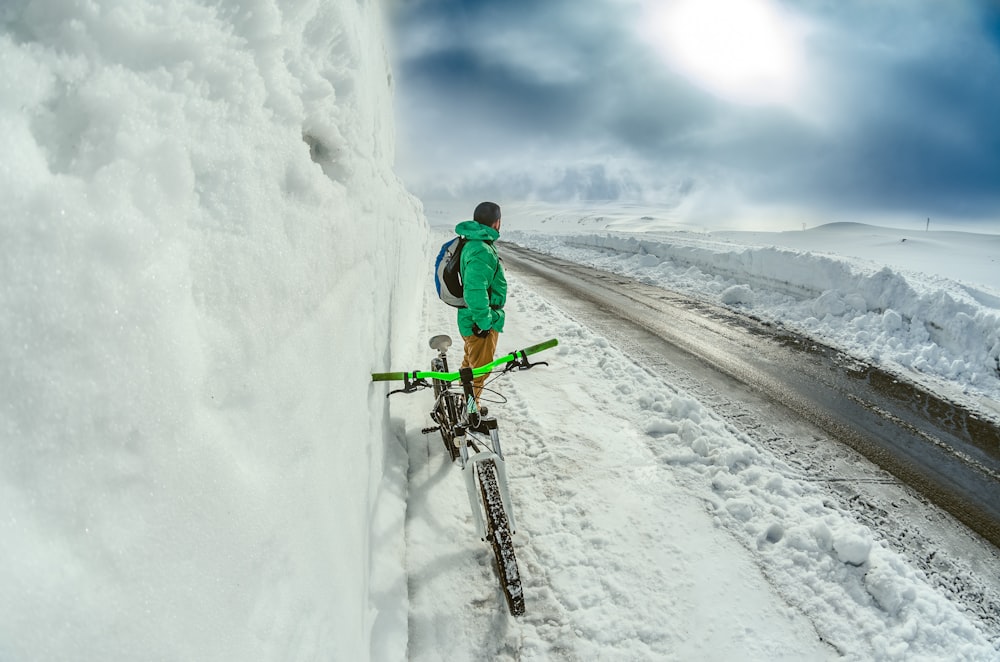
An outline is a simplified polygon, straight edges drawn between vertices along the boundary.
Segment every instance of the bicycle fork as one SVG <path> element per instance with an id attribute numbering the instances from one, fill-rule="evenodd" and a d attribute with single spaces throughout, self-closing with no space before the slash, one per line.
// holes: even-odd
<path id="1" fill-rule="evenodd" d="M 511 534 L 516 533 L 516 525 L 511 504 L 505 462 L 500 451 L 499 435 L 494 423 L 490 430 L 492 450 L 483 450 L 469 457 L 467 445 L 463 442 L 460 447 L 461 451 L 462 469 L 465 474 L 465 478 L 470 507 L 477 533 L 483 542 L 488 538 L 482 510 L 481 504 L 477 466 L 481 462 L 492 459 L 496 468 L 497 479 L 502 505 L 510 527 Z"/>

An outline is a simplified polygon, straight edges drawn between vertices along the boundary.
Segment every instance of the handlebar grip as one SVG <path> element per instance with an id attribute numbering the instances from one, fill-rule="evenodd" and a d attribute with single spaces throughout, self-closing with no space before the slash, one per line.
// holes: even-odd
<path id="1" fill-rule="evenodd" d="M 402 381 L 407 373 L 403 372 L 389 372 L 385 373 L 372 373 L 371 376 L 373 382 L 380 381 Z"/>
<path id="2" fill-rule="evenodd" d="M 529 355 L 548 349 L 557 345 L 559 341 L 555 338 L 551 339 L 524 349 L 523 351 L 525 355 Z"/>

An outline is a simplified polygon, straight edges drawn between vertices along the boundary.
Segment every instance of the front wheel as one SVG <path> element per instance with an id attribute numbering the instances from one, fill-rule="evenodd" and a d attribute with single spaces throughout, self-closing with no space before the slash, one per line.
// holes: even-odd
<path id="1" fill-rule="evenodd" d="M 525 603 L 508 520 L 504 508 L 497 480 L 496 469 L 494 460 L 490 459 L 477 463 L 477 469 L 482 500 L 486 516 L 487 538 L 493 549 L 500 586 L 505 596 L 510 613 L 515 617 L 525 614 Z"/>

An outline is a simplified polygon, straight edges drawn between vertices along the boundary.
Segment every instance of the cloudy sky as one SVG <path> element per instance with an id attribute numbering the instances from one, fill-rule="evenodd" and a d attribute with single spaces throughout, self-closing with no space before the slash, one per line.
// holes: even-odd
<path id="1" fill-rule="evenodd" d="M 732 214 L 749 207 L 787 209 L 831 220 L 859 220 L 860 216 L 890 214 L 976 221 L 1000 227 L 1000 1 L 991 0 L 396 0 L 392 14 L 400 172 L 410 188 L 427 200 L 447 196 L 475 199 L 600 199 L 696 206 L 702 213 Z"/>

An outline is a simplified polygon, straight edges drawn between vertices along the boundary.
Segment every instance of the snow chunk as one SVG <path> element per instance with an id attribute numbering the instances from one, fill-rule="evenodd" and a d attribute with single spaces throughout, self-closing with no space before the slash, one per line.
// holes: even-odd
<path id="1" fill-rule="evenodd" d="M 865 576 L 865 589 L 875 600 L 881 609 L 894 616 L 898 614 L 903 607 L 912 602 L 916 597 L 915 587 L 905 577 L 906 569 L 895 563 L 887 563 L 882 559 L 878 563 L 874 563 Z"/>
<path id="2" fill-rule="evenodd" d="M 834 534 L 833 541 L 833 550 L 841 562 L 854 566 L 862 566 L 867 562 L 872 548 L 872 541 L 864 531 L 839 531 Z"/>
<path id="3" fill-rule="evenodd" d="M 886 331 L 895 331 L 901 329 L 903 323 L 902 316 L 894 310 L 890 309 L 884 311 L 882 318 L 882 322 L 883 326 Z"/>
<path id="4" fill-rule="evenodd" d="M 741 284 L 728 287 L 721 293 L 720 298 L 722 302 L 727 305 L 738 305 L 743 304 L 752 306 L 754 302 L 754 294 L 752 289 L 746 285 Z"/>
<path id="5" fill-rule="evenodd" d="M 676 434 L 680 428 L 675 422 L 667 419 L 654 419 L 648 423 L 645 430 L 646 434 L 655 437 L 664 436 L 670 434 Z"/>
<path id="6" fill-rule="evenodd" d="M 847 306 L 844 300 L 838 292 L 834 290 L 827 290 L 816 299 L 812 306 L 814 314 L 818 317 L 823 317 L 827 315 L 838 316 L 842 315 L 847 311 Z"/>

